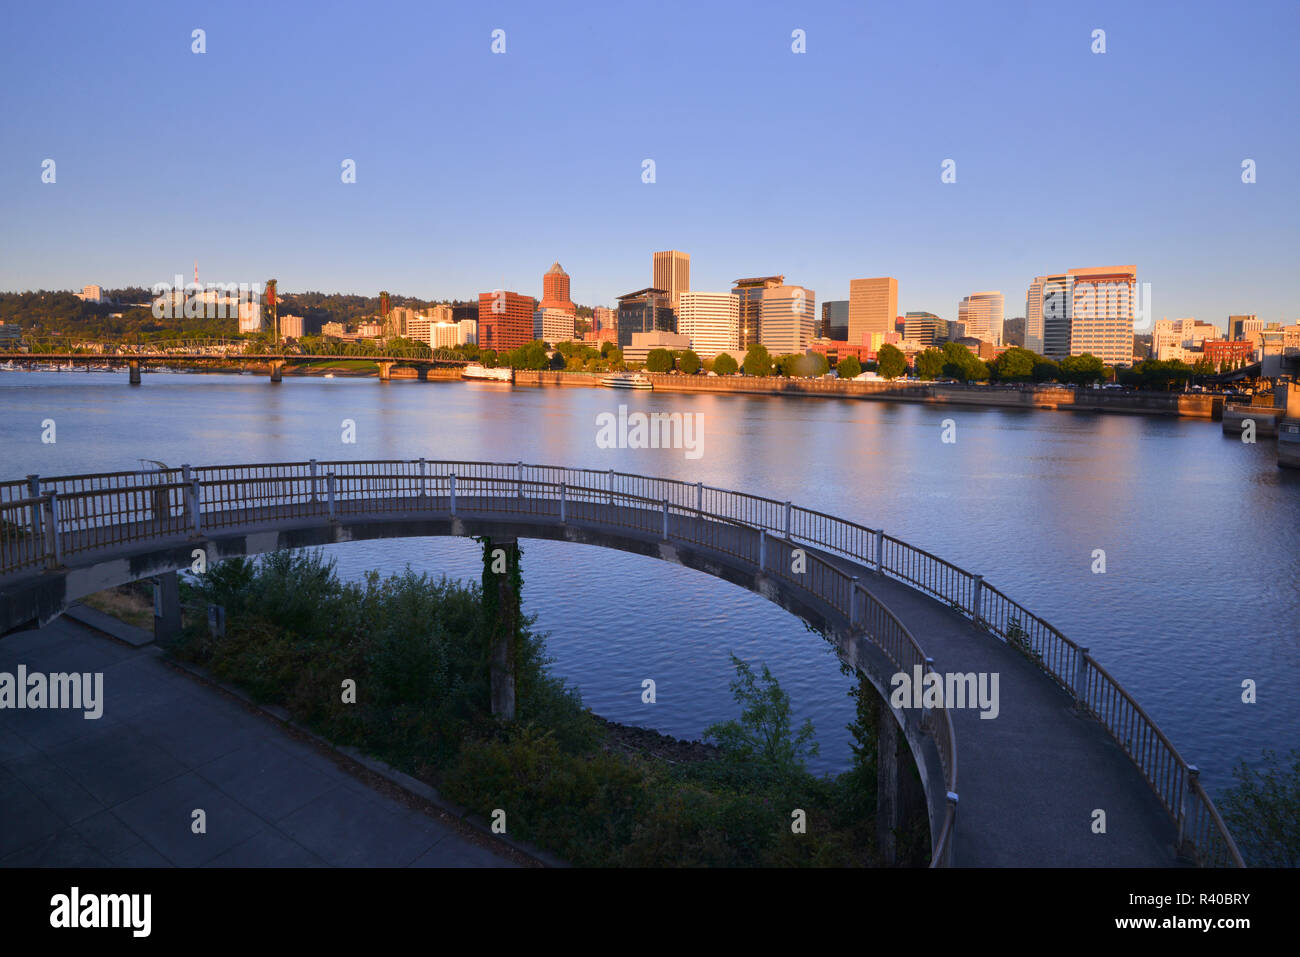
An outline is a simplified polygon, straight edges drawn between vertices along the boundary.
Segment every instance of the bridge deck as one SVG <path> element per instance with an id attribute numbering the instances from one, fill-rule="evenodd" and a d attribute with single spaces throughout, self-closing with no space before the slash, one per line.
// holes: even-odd
<path id="1" fill-rule="evenodd" d="M 956 611 L 908 586 L 843 557 L 805 546 L 809 553 L 858 578 L 865 589 L 882 601 L 915 637 L 940 672 L 998 673 L 1000 714 L 994 719 L 981 719 L 979 709 L 950 710 L 960 755 L 960 793 L 953 861 L 962 866 L 1175 866 L 1176 829 L 1140 772 L 1097 722 L 1074 711 L 1072 698 L 1017 649 L 979 629 Z M 558 500 L 520 498 L 516 507 L 502 497 L 460 497 L 454 521 L 448 496 L 397 499 L 389 497 L 341 502 L 333 522 L 318 504 L 271 505 L 204 513 L 203 537 L 222 555 L 357 538 L 484 534 L 486 529 L 510 529 L 521 538 L 571 538 L 582 529 L 600 530 L 598 543 L 651 555 L 664 543 L 662 514 L 656 509 L 602 503 L 590 494 L 584 502 L 568 502 L 563 523 Z M 668 542 L 685 546 L 705 559 L 707 567 L 757 569 L 754 557 L 755 529 L 712 517 L 672 511 L 668 516 Z M 74 550 L 100 532 L 70 531 L 64 533 L 65 561 L 71 569 L 130 557 L 134 577 L 142 575 L 140 557 L 146 551 L 186 555 L 197 541 L 182 532 L 143 534 L 139 524 L 118 529 L 135 543 Z M 18 580 L 47 577 L 34 571 L 0 578 L 0 604 L 24 586 Z M 1106 833 L 1093 833 L 1094 811 L 1105 811 Z M 221 543 L 244 535 L 238 549 L 224 550 Z M 169 567 L 186 567 L 187 559 Z"/>

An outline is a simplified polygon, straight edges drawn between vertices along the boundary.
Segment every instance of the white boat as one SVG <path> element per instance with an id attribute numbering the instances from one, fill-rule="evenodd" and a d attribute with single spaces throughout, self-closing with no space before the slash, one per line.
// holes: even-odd
<path id="1" fill-rule="evenodd" d="M 614 373 L 601 378 L 600 385 L 612 388 L 624 389 L 651 390 L 653 386 L 652 382 L 642 374 Z"/>
<path id="2" fill-rule="evenodd" d="M 475 362 L 464 367 L 462 371 L 462 377 L 466 379 L 477 380 L 496 381 L 514 383 L 514 369 L 506 367 L 488 368 Z"/>

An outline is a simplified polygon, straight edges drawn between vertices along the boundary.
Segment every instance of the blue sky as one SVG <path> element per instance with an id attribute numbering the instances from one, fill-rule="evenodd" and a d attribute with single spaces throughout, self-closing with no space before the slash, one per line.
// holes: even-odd
<path id="1" fill-rule="evenodd" d="M 781 273 L 825 299 L 846 298 L 851 277 L 891 275 L 899 279 L 899 311 L 928 310 L 955 319 L 958 299 L 975 290 L 1002 289 L 1009 316 L 1022 314 L 1025 288 L 1036 274 L 1076 267 L 1133 263 L 1152 288 L 1153 313 L 1219 322 L 1240 311 L 1289 322 L 1300 318 L 1299 3 L 1270 3 L 395 3 L 226 3 L 8 4 L 0 41 L 0 290 L 155 283 L 199 265 L 203 281 L 280 281 L 280 288 L 466 298 L 502 286 L 540 297 L 542 274 L 557 258 L 571 275 L 574 300 L 595 305 L 649 284 L 651 251 L 676 247 L 692 254 L 692 288 L 725 290 L 736 277 Z M 356 160 L 357 183 L 340 182 L 342 160 Z M 192 29 L 206 30 L 206 54 L 191 53 Z M 41 183 L 43 159 L 57 161 L 57 183 Z M 941 163 L 956 160 L 957 183 L 940 183 Z M 1244 158 L 1257 162 L 1257 183 L 1240 182 Z M 806 31 L 807 54 L 791 53 L 793 29 Z M 506 54 L 491 53 L 491 32 L 506 30 Z M 1093 29 L 1106 30 L 1106 53 L 1091 53 Z M 641 182 L 644 158 L 656 161 L 656 183 Z"/>

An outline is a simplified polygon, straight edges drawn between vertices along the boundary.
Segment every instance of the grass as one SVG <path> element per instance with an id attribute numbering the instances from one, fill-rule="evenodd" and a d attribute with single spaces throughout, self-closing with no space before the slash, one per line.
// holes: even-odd
<path id="1" fill-rule="evenodd" d="M 154 621 L 154 604 L 137 588 L 131 585 L 124 585 L 89 595 L 80 600 L 83 604 L 128 624 L 152 632 Z"/>

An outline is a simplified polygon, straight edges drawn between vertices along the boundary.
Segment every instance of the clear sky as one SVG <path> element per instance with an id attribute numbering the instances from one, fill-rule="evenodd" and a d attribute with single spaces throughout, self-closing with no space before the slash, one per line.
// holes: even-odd
<path id="1" fill-rule="evenodd" d="M 899 278 L 899 311 L 926 310 L 955 319 L 958 299 L 974 290 L 1002 290 L 1010 317 L 1022 314 L 1026 286 L 1035 275 L 1074 267 L 1136 264 L 1157 318 L 1191 316 L 1221 324 L 1234 312 L 1291 322 L 1300 317 L 1300 56 L 1300 3 L 1288 2 L 952 3 L 591 2 L 103 3 L 8 3 L 0 30 L 0 290 L 153 284 L 198 265 L 204 282 L 280 280 L 280 288 L 463 299 L 500 286 L 540 297 L 542 273 L 557 259 L 571 275 L 574 300 L 595 305 L 650 284 L 651 252 L 672 247 L 692 254 L 692 289 L 726 290 L 737 277 L 782 273 L 823 300 L 847 298 L 850 278 L 889 275 Z M 1242 184 L 1242 160 L 1255 160 L 1257 183 Z M 190 52 L 195 28 L 206 30 L 206 54 Z M 792 53 L 792 30 L 805 30 L 807 53 Z M 343 160 L 356 160 L 356 183 L 341 183 Z M 492 54 L 492 30 L 505 30 L 506 53 Z M 642 183 L 642 160 L 656 161 L 656 183 Z M 943 160 L 955 160 L 957 182 L 941 183 Z M 55 159 L 56 183 L 41 183 L 44 159 Z M 1092 53 L 1094 29 L 1105 30 L 1106 53 Z"/>

